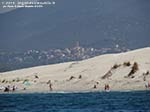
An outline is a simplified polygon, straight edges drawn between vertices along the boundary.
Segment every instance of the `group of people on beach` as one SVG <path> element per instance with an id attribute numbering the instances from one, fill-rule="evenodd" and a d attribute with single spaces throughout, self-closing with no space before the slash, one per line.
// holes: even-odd
<path id="1" fill-rule="evenodd" d="M 110 89 L 110 88 L 109 84 L 105 84 L 104 90 L 107 91 L 111 90 Z"/>
<path id="2" fill-rule="evenodd" d="M 8 86 L 4 88 L 4 92 L 10 92 L 10 91 L 14 92 L 17 88 L 14 84 L 11 88 L 8 84 Z"/>
<path id="3" fill-rule="evenodd" d="M 18 86 L 13 85 L 12 87 L 9 85 L 5 87 L 3 86 L 0 87 L 0 90 L 3 90 L 3 92 L 12 92 L 16 91 L 17 87 Z M 53 91 L 53 88 L 52 85 L 53 87 L 52 82 L 50 79 L 47 83 L 50 91 Z M 109 84 L 105 84 L 104 87 L 104 91 L 110 91 L 110 85 Z M 150 81 L 145 83 L 145 87 L 146 89 L 150 89 Z M 95 84 L 93 88 L 96 89 L 97 87 Z M 23 89 L 26 90 L 26 88 Z"/>
<path id="4" fill-rule="evenodd" d="M 104 89 L 106 91 L 110 91 L 110 87 L 109 84 L 105 84 Z M 96 89 L 97 87 L 95 84 L 93 88 Z"/>
<path id="5" fill-rule="evenodd" d="M 47 83 L 49 86 L 49 90 L 52 91 L 53 91 L 52 84 L 51 80 L 50 79 Z M 106 91 L 110 91 L 110 87 L 109 84 L 105 84 L 104 89 Z M 94 87 L 95 88 L 97 88 L 95 84 Z"/>

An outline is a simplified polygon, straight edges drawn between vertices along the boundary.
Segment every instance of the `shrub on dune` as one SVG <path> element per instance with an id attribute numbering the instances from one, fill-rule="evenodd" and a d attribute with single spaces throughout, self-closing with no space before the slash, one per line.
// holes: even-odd
<path id="1" fill-rule="evenodd" d="M 128 62 L 124 62 L 123 65 L 128 67 L 132 65 L 131 64 L 128 60 Z"/>
<path id="2" fill-rule="evenodd" d="M 76 77 L 72 76 L 69 78 L 69 81 L 75 78 Z"/>
<path id="3" fill-rule="evenodd" d="M 112 69 L 116 69 L 121 66 L 120 64 L 117 64 L 113 65 Z"/>
<path id="4" fill-rule="evenodd" d="M 130 72 L 128 75 L 128 77 L 129 77 L 136 73 L 139 69 L 138 63 L 136 62 L 135 61 Z"/>

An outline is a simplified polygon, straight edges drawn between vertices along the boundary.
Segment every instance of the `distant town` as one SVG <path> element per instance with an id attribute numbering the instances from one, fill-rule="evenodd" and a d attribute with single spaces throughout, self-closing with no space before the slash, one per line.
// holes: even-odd
<path id="1" fill-rule="evenodd" d="M 46 65 L 51 64 L 60 63 L 72 61 L 77 61 L 86 59 L 94 57 L 99 55 L 111 53 L 116 53 L 125 52 L 129 50 L 129 49 L 120 46 L 116 44 L 114 47 L 110 48 L 98 48 L 100 49 L 93 48 L 91 47 L 87 48 L 80 46 L 79 42 L 77 42 L 74 46 L 70 48 L 58 49 L 54 49 L 54 48 L 46 50 L 33 50 L 35 49 L 24 51 L 26 52 L 12 52 L 0 51 L 0 72 L 3 72 L 13 70 L 30 67 L 42 65 Z"/>

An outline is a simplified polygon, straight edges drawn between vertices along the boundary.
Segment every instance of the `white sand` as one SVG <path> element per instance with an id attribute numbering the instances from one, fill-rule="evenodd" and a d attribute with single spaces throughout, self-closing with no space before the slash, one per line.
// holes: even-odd
<path id="1" fill-rule="evenodd" d="M 143 79 L 144 78 L 143 74 L 150 70 L 150 48 L 142 48 L 144 49 L 139 49 L 134 51 L 126 52 L 128 53 L 112 54 L 104 55 L 89 59 L 81 61 L 64 63 L 51 65 L 41 66 L 18 70 L 2 73 L 0 73 L 0 86 L 5 86 L 9 85 L 11 86 L 15 85 L 18 87 L 17 92 L 50 92 L 49 89 L 49 85 L 46 83 L 51 79 L 53 91 L 58 92 L 64 91 L 69 92 L 74 92 L 78 91 L 82 92 L 89 91 L 100 91 L 104 90 L 104 85 L 109 83 L 111 90 L 117 91 L 132 90 L 145 90 L 145 83 L 149 81 L 150 81 L 150 74 L 149 74 L 145 76 L 146 80 L 145 82 Z M 138 62 L 139 70 L 135 73 L 131 75 L 135 78 L 126 77 L 130 72 L 134 62 Z M 100 78 L 105 75 L 110 69 L 112 74 L 109 78 L 104 79 Z M 111 69 L 111 67 L 116 64 L 121 64 L 121 66 L 116 69 Z M 25 79 L 29 80 L 30 85 L 24 85 L 23 82 Z M 131 64 L 131 66 L 124 66 L 123 63 L 129 61 Z M 38 79 L 34 78 L 36 74 L 40 78 Z M 72 76 L 76 77 L 71 80 L 68 79 Z M 95 90 L 93 87 L 95 84 L 97 87 Z M 83 76 L 81 77 L 83 78 L 79 79 L 79 75 Z M 26 90 L 22 90 L 25 86 Z M 16 81 L 18 78 L 18 82 Z M 15 80 L 14 82 L 12 81 Z M 4 81 L 3 83 L 1 82 Z"/>

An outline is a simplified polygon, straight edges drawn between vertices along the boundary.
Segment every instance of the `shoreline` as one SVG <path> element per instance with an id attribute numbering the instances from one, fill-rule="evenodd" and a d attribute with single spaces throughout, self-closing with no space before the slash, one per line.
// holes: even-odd
<path id="1" fill-rule="evenodd" d="M 2 94 L 73 94 L 71 93 L 75 94 L 79 94 L 77 93 L 81 94 L 84 93 L 82 94 L 87 93 L 107 93 L 111 92 L 109 93 L 116 92 L 150 92 L 150 89 L 144 89 L 140 90 L 136 89 L 138 90 L 112 90 L 108 91 L 102 90 L 97 91 L 99 90 L 87 91 L 42 91 L 44 92 L 38 91 L 40 92 L 34 91 L 35 92 L 27 91 L 22 91 L 8 92 L 0 92 L 0 96 Z"/>

